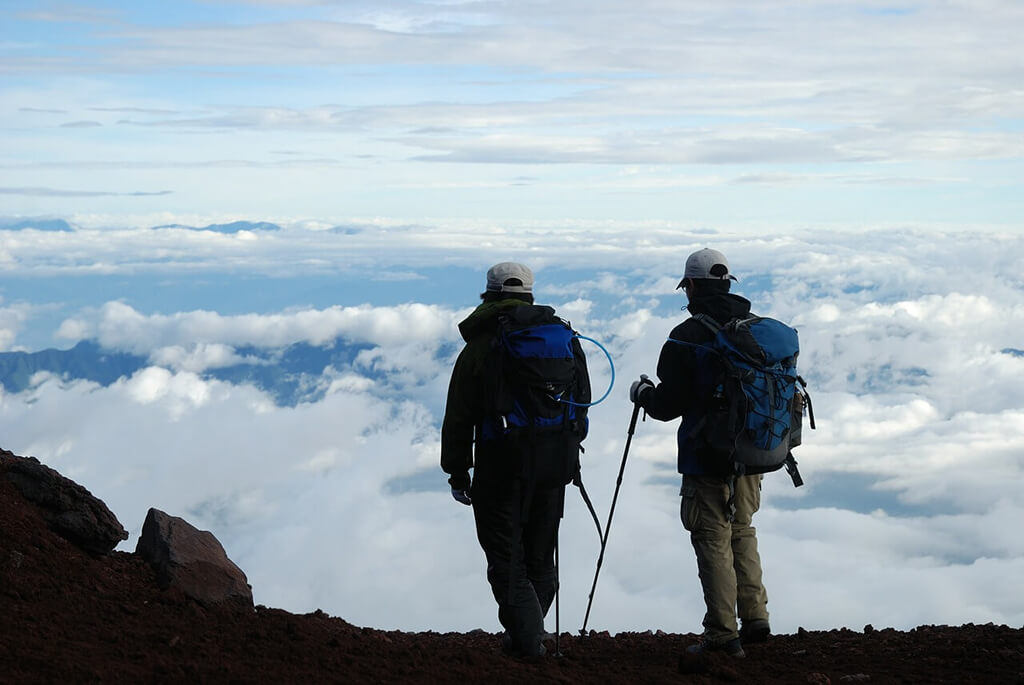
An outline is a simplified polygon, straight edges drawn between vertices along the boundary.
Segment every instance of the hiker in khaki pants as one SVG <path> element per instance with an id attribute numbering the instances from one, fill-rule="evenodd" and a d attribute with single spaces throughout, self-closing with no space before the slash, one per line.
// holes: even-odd
<path id="1" fill-rule="evenodd" d="M 709 345 L 715 336 L 696 316 L 708 317 L 720 323 L 750 316 L 750 301 L 729 292 L 732 277 L 725 255 L 707 247 L 688 256 L 680 286 L 686 293 L 691 316 L 673 329 L 660 354 L 657 368 L 658 384 L 643 376 L 630 387 L 630 399 L 655 419 L 665 421 L 682 418 L 678 432 L 678 470 L 682 477 L 681 519 L 694 548 L 707 611 L 703 621 L 704 630 L 700 642 L 686 648 L 692 654 L 716 651 L 735 657 L 745 656 L 742 643 L 764 642 L 771 632 L 755 531 L 750 522 L 760 505 L 761 475 L 740 475 L 733 482 L 730 454 L 712 448 L 705 437 L 716 392 L 715 361 Z M 735 511 L 730 508 L 730 483 L 735 483 L 732 501 Z"/>
<path id="2" fill-rule="evenodd" d="M 737 612 L 747 625 L 760 619 L 767 623 L 766 592 L 762 584 L 762 574 L 755 530 L 751 525 L 752 516 L 759 509 L 762 474 L 738 477 L 735 486 L 735 514 L 731 523 L 726 516 L 729 493 L 728 484 L 718 477 L 684 475 L 681 493 L 681 518 L 684 528 L 689 532 L 695 552 L 707 610 L 704 620 L 705 636 L 714 643 L 727 641 L 738 635 Z"/>

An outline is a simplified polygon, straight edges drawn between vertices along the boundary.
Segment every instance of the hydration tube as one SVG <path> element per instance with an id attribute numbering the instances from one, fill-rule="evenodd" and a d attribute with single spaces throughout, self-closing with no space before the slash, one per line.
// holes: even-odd
<path id="1" fill-rule="evenodd" d="M 592 338 L 576 333 L 574 337 L 586 340 L 591 342 L 598 346 L 604 353 L 608 360 L 611 371 L 611 377 L 609 385 L 604 394 L 596 401 L 589 403 L 578 403 L 567 400 L 557 399 L 557 401 L 574 406 L 581 407 L 590 407 L 598 404 L 605 400 L 611 392 L 615 379 L 615 367 L 611 356 L 607 349 L 599 342 Z"/>

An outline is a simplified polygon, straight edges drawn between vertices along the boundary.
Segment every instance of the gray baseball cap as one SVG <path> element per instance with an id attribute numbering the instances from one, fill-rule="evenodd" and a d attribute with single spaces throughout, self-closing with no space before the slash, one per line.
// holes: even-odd
<path id="1" fill-rule="evenodd" d="M 738 280 L 729 271 L 728 261 L 722 252 L 709 248 L 704 248 L 691 254 L 686 261 L 683 277 L 676 289 L 683 287 L 687 278 L 697 279 L 730 280 Z"/>
<path id="2" fill-rule="evenodd" d="M 487 272 L 487 278 L 486 290 L 493 292 L 532 293 L 534 278 L 532 271 L 525 265 L 513 262 L 502 262 L 491 267 Z"/>

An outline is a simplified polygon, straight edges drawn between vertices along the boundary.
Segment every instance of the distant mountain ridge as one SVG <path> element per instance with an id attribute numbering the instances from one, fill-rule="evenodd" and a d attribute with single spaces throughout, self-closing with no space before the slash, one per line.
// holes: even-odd
<path id="1" fill-rule="evenodd" d="M 62 378 L 88 380 L 107 386 L 123 376 L 129 376 L 147 363 L 145 358 L 126 353 L 105 351 L 93 341 L 82 341 L 69 350 L 48 349 L 36 352 L 10 352 L 0 353 L 0 381 L 6 392 L 17 393 L 29 388 L 31 377 L 40 372 L 48 372 Z"/>
<path id="2" fill-rule="evenodd" d="M 318 382 L 327 366 L 342 370 L 351 367 L 358 353 L 373 345 L 349 343 L 341 338 L 326 346 L 317 346 L 306 343 L 297 343 L 278 349 L 246 347 L 236 349 L 237 354 L 248 361 L 228 366 L 208 369 L 198 374 L 204 378 L 210 378 L 237 384 L 251 384 L 272 395 L 279 406 L 294 406 L 300 402 L 315 401 L 322 397 L 326 389 Z M 67 381 L 85 380 L 108 386 L 123 377 L 130 377 L 138 371 L 154 364 L 145 356 L 104 349 L 96 341 L 84 340 L 67 350 L 49 349 L 37 352 L 0 352 L 0 383 L 6 392 L 18 393 L 30 388 L 32 376 L 40 372 L 47 372 Z"/>
<path id="3" fill-rule="evenodd" d="M 0 230 L 11 230 L 16 231 L 30 229 L 55 232 L 71 232 L 73 229 L 69 223 L 62 219 L 48 218 L 30 218 L 26 219 L 0 219 Z"/>
<path id="4" fill-rule="evenodd" d="M 198 231 L 209 231 L 228 234 L 233 234 L 243 231 L 278 231 L 282 228 L 274 223 L 263 221 L 233 221 L 235 222 L 212 224 L 200 227 L 183 224 L 166 224 L 152 227 L 153 230 L 159 229 L 174 228 Z M 59 218 L 20 218 L 0 217 L 0 230 L 18 231 L 30 229 L 53 232 L 72 232 L 76 229 L 66 220 Z"/>
<path id="5" fill-rule="evenodd" d="M 156 226 L 152 229 L 177 228 L 198 231 L 211 231 L 220 233 L 231 234 L 237 233 L 241 231 L 276 231 L 280 230 L 280 226 L 269 222 L 261 222 L 237 221 L 223 224 L 212 224 L 201 227 L 197 227 L 181 224 L 169 224 Z"/>

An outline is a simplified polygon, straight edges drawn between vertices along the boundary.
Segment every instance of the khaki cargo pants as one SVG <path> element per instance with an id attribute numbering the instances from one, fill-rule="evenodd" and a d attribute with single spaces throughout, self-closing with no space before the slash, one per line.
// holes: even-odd
<path id="1" fill-rule="evenodd" d="M 759 509 L 762 475 L 738 476 L 735 488 L 735 516 L 732 522 L 727 520 L 729 491 L 728 481 L 719 477 L 683 475 L 681 494 L 681 519 L 684 527 L 690 534 L 695 553 L 707 611 L 703 622 L 705 638 L 715 644 L 738 637 L 737 615 L 744 622 L 768 618 L 766 591 L 762 583 L 762 574 L 755 529 L 751 524 L 753 514 Z"/>

